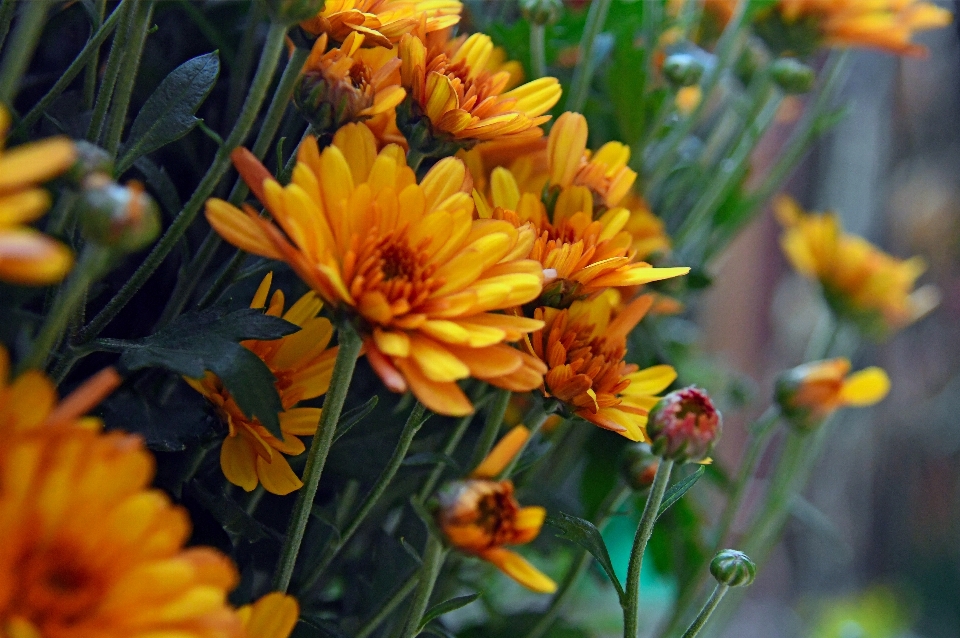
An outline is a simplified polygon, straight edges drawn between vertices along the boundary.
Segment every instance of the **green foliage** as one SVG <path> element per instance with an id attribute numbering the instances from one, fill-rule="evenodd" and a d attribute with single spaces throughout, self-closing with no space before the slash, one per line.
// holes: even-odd
<path id="1" fill-rule="evenodd" d="M 472 603 L 479 598 L 480 593 L 475 593 L 469 595 L 461 596 L 449 599 L 435 605 L 430 608 L 425 612 L 418 629 L 423 630 L 432 621 L 447 613 L 461 608 Z"/>
<path id="2" fill-rule="evenodd" d="M 600 564 L 621 598 L 625 595 L 623 588 L 616 574 L 605 543 L 598 529 L 590 522 L 574 516 L 561 512 L 554 516 L 547 516 L 546 523 L 562 531 L 557 537 L 566 539 L 578 545 L 589 552 Z"/>
<path id="3" fill-rule="evenodd" d="M 705 468 L 702 464 L 696 471 L 670 487 L 664 495 L 663 499 L 657 513 L 657 520 L 673 505 L 683 497 L 686 493 L 705 473 Z"/>

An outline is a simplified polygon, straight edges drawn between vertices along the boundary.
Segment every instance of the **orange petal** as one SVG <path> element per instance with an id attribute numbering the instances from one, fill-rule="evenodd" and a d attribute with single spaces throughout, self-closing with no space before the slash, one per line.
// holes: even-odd
<path id="1" fill-rule="evenodd" d="M 552 593 L 556 591 L 557 587 L 556 583 L 515 552 L 501 547 L 497 547 L 483 552 L 480 556 L 497 566 L 503 572 L 525 587 L 539 593 Z"/>
<path id="2" fill-rule="evenodd" d="M 472 473 L 471 476 L 475 478 L 494 478 L 501 473 L 526 444 L 531 432 L 524 425 L 517 425 L 500 440 Z"/>

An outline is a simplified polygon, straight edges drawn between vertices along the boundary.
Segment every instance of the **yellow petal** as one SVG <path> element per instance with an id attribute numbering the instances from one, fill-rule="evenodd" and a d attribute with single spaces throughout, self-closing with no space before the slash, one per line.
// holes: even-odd
<path id="1" fill-rule="evenodd" d="M 227 480 L 249 492 L 255 489 L 258 483 L 255 459 L 256 455 L 249 443 L 240 436 L 227 436 L 221 446 L 220 461 L 222 470 Z"/>
<path id="2" fill-rule="evenodd" d="M 525 587 L 539 593 L 552 593 L 556 591 L 557 587 L 556 583 L 515 552 L 501 547 L 497 547 L 483 552 L 480 556 L 494 564 L 503 572 Z"/>
<path id="3" fill-rule="evenodd" d="M 30 228 L 18 228 L 14 230 L 0 230 L 0 280 L 22 285 L 45 285 L 58 282 L 66 276 L 73 264 L 72 252 L 64 245 Z"/>
<path id="4" fill-rule="evenodd" d="M 6 152 L 0 155 L 0 192 L 6 192 L 45 181 L 65 171 L 76 160 L 76 150 L 72 142 L 64 137 L 56 137 L 24 145 Z"/>
<path id="5" fill-rule="evenodd" d="M 278 592 L 273 592 L 264 596 L 251 605 L 239 609 L 247 635 L 251 638 L 288 638 L 297 622 L 299 614 L 299 605 L 294 597 Z"/>
<path id="6" fill-rule="evenodd" d="M 302 407 L 298 408 L 291 408 L 278 414 L 281 430 L 285 433 L 302 436 L 311 436 L 315 434 L 318 427 L 322 412 L 322 408 L 313 408 Z"/>
<path id="7" fill-rule="evenodd" d="M 677 378 L 677 374 L 673 367 L 668 365 L 656 365 L 630 374 L 626 377 L 630 382 L 630 386 L 624 390 L 623 394 L 632 396 L 645 395 L 654 395 L 664 390 Z"/>
<path id="8" fill-rule="evenodd" d="M 266 491 L 278 495 L 286 495 L 302 487 L 303 483 L 292 470 L 288 462 L 282 454 L 273 453 L 269 462 L 257 455 L 256 462 L 256 468 L 257 474 Z"/>
<path id="9" fill-rule="evenodd" d="M 525 445 L 530 435 L 529 429 L 522 425 L 517 425 L 500 440 L 472 473 L 471 476 L 475 478 L 494 478 L 501 473 Z"/>
<path id="10" fill-rule="evenodd" d="M 846 405 L 862 407 L 872 405 L 883 399 L 889 391 L 890 387 L 889 377 L 883 369 L 878 367 L 870 367 L 850 375 L 844 382 L 840 394 L 840 400 Z"/>

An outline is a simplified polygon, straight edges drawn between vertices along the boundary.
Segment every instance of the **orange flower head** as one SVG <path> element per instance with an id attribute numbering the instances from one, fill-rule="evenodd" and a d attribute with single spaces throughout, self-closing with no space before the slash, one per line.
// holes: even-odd
<path id="1" fill-rule="evenodd" d="M 389 113 L 404 99 L 405 91 L 400 85 L 400 61 L 389 48 L 361 48 L 366 36 L 355 31 L 350 33 L 340 47 L 327 50 L 328 35 L 324 33 L 317 39 L 306 62 L 294 94 L 294 99 L 301 112 L 317 132 L 329 138 L 345 123 L 363 121 Z"/>
<path id="2" fill-rule="evenodd" d="M 844 233 L 836 214 L 806 214 L 793 199 L 783 196 L 775 202 L 777 216 L 785 228 L 781 241 L 782 249 L 795 270 L 805 277 L 819 281 L 827 301 L 837 315 L 852 319 L 869 334 L 882 336 L 905 326 L 920 318 L 937 305 L 940 296 L 935 287 L 928 285 L 914 290 L 915 283 L 926 267 L 919 257 L 901 260 L 884 252 L 861 237 Z"/>
<path id="3" fill-rule="evenodd" d="M 776 385 L 776 399 L 784 416 L 795 426 L 802 429 L 813 429 L 838 408 L 851 406 L 862 407 L 873 405 L 883 399 L 889 391 L 890 381 L 884 370 L 878 367 L 872 367 L 850 374 L 851 362 L 844 357 L 805 364 L 783 373 L 778 379 Z"/>
<path id="4" fill-rule="evenodd" d="M 638 298 L 615 314 L 609 295 L 602 295 L 590 301 L 576 302 L 566 309 L 540 308 L 535 310 L 534 317 L 544 321 L 545 327 L 529 337 L 530 350 L 548 366 L 544 380 L 543 392 L 561 401 L 575 414 L 599 427 L 613 431 L 633 441 L 645 441 L 648 412 L 658 400 L 657 394 L 667 388 L 677 377 L 672 367 L 660 364 L 640 371 L 637 365 L 624 362 L 627 336 L 651 307 L 654 298 L 648 295 Z"/>
<path id="5" fill-rule="evenodd" d="M 50 208 L 51 196 L 38 185 L 65 172 L 76 160 L 77 152 L 72 142 L 63 136 L 23 145 L 10 151 L 2 149 L 10 123 L 9 113 L 0 107 L 0 281 L 23 285 L 47 285 L 61 281 L 73 264 L 72 252 L 60 243 L 26 225 L 39 218 Z"/>
<path id="6" fill-rule="evenodd" d="M 500 65 L 501 70 L 493 73 L 488 69 L 499 66 L 494 57 L 495 48 L 488 35 L 476 33 L 467 38 L 441 42 L 429 37 L 426 44 L 416 35 L 406 34 L 400 43 L 402 85 L 408 90 L 408 99 L 398 110 L 398 125 L 412 145 L 428 156 L 441 156 L 462 148 L 469 148 L 479 142 L 530 139 L 542 136 L 541 125 L 551 118 L 546 114 L 559 100 L 561 89 L 558 81 L 551 77 L 540 78 L 507 91 L 516 73 Z"/>
<path id="7" fill-rule="evenodd" d="M 207 201 L 207 217 L 215 229 L 231 243 L 255 254 L 284 261 L 329 304 L 340 319 L 352 322 L 364 341 L 368 361 L 391 391 L 410 391 L 431 410 L 446 415 L 465 415 L 473 408 L 456 382 L 471 376 L 513 391 L 528 391 L 540 385 L 544 368 L 538 360 L 506 344 L 541 326 L 541 322 L 497 312 L 530 302 L 540 294 L 543 274 L 540 264 L 527 258 L 534 239 L 532 232 L 499 220 L 474 220 L 469 177 L 462 162 L 452 157 L 440 161 L 418 183 L 399 146 L 388 145 L 378 153 L 373 135 L 362 123 L 343 127 L 321 154 L 314 138 L 307 138 L 301 146 L 291 185 L 282 188 L 250 154 L 237 153 L 236 165 L 273 217 L 272 223 L 249 209 L 245 213 L 220 200 Z"/>
<path id="8" fill-rule="evenodd" d="M 517 426 L 504 437 L 468 479 L 449 483 L 442 487 L 436 498 L 436 521 L 450 544 L 463 552 L 475 555 L 492 563 L 513 579 L 532 590 L 543 593 L 553 593 L 556 589 L 555 583 L 518 554 L 503 546 L 529 543 L 538 536 L 547 512 L 543 507 L 521 507 L 515 498 L 513 482 L 506 480 L 494 480 L 526 443 L 530 433 L 523 425 Z"/>
<path id="9" fill-rule="evenodd" d="M 279 592 L 273 592 L 265 595 L 253 603 L 240 608 L 236 611 L 245 629 L 247 638 L 289 638 L 299 618 L 299 605 L 295 597 Z"/>
<path id="10" fill-rule="evenodd" d="M 366 36 L 366 46 L 389 48 L 400 41 L 401 36 L 418 27 L 429 33 L 451 28 L 459 22 L 462 5 L 460 0 L 326 0 L 322 11 L 313 18 L 301 22 L 300 26 L 306 31 L 314 35 L 327 34 L 334 42 L 344 42 L 352 32 Z"/>
<path id="11" fill-rule="evenodd" d="M 266 308 L 266 315 L 280 317 L 300 327 L 299 331 L 279 339 L 269 341 L 247 340 L 242 344 L 263 360 L 277 379 L 275 386 L 280 396 L 283 410 L 278 416 L 283 439 L 273 436 L 255 417 L 246 416 L 217 376 L 209 372 L 201 379 L 186 379 L 187 383 L 210 401 L 230 430 L 221 447 L 220 463 L 225 476 L 229 481 L 249 492 L 261 483 L 269 493 L 284 495 L 301 488 L 302 484 L 283 455 L 295 456 L 304 452 L 305 446 L 298 436 L 312 436 L 318 427 L 321 408 L 295 407 L 300 401 L 322 396 L 328 389 L 338 348 L 327 348 L 334 332 L 330 320 L 317 316 L 323 304 L 314 292 L 306 293 L 284 313 L 284 296 L 281 290 L 275 291 L 267 304 L 273 273 L 268 273 L 262 281 L 251 303 L 250 308 Z"/>
<path id="12" fill-rule="evenodd" d="M 188 638 L 243 638 L 243 627 L 225 597 L 239 580 L 230 559 L 214 550 L 202 547 L 183 549 L 191 531 L 187 511 L 171 504 L 164 492 L 148 488 L 154 469 L 153 459 L 138 437 L 116 432 L 101 434 L 96 420 L 81 417 L 119 384 L 120 378 L 112 368 L 99 373 L 59 403 L 52 382 L 37 371 L 26 372 L 9 385 L 7 353 L 0 348 L 0 535 L 0 636 L 80 638 L 120 638 L 167 635 Z"/>

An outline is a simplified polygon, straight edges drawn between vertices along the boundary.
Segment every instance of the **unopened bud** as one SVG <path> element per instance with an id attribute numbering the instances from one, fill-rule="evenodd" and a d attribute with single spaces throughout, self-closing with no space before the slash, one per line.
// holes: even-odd
<path id="1" fill-rule="evenodd" d="M 301 113 L 318 133 L 327 133 L 331 135 L 345 124 L 369 118 L 360 116 L 360 112 L 373 104 L 373 91 L 365 90 L 369 71 L 363 63 L 357 63 L 351 71 L 354 76 L 343 79 L 327 78 L 323 72 L 305 72 L 298 82 L 294 94 L 294 101 Z"/>
<path id="2" fill-rule="evenodd" d="M 281 24 L 291 25 L 314 17 L 324 9 L 325 0 L 261 0 L 266 7 L 272 20 Z"/>
<path id="3" fill-rule="evenodd" d="M 134 252 L 151 243 L 159 233 L 160 227 L 158 207 L 150 196 L 145 193 L 141 184 L 132 180 L 123 186 L 102 175 L 87 179 L 82 196 L 83 207 L 81 218 L 84 237 L 88 240 L 126 252 Z"/>
<path id="4" fill-rule="evenodd" d="M 692 55 L 684 53 L 679 53 L 668 56 L 663 64 L 662 70 L 663 74 L 674 86 L 681 87 L 691 86 L 698 83 L 704 71 L 704 65 Z"/>
<path id="5" fill-rule="evenodd" d="M 732 587 L 748 586 L 752 583 L 756 575 L 756 567 L 753 561 L 744 553 L 733 549 L 724 549 L 717 553 L 710 563 L 710 572 L 719 583 Z"/>
<path id="6" fill-rule="evenodd" d="M 645 443 L 636 443 L 627 446 L 622 454 L 620 467 L 623 478 L 633 489 L 638 491 L 646 489 L 652 484 L 660 463 L 660 458 L 653 453 L 649 444 Z"/>
<path id="7" fill-rule="evenodd" d="M 522 16 L 528 21 L 534 24 L 541 25 L 553 24 L 559 20 L 563 8 L 563 4 L 561 0 L 521 0 L 520 7 Z"/>
<path id="8" fill-rule="evenodd" d="M 809 66 L 792 57 L 783 57 L 773 62 L 770 69 L 771 74 L 775 82 L 788 94 L 800 94 L 809 92 L 812 88 L 816 78 L 814 70 Z"/>
<path id="9" fill-rule="evenodd" d="M 648 419 L 647 429 L 653 452 L 659 456 L 679 462 L 700 462 L 708 457 L 715 443 L 719 439 L 722 428 L 721 416 L 706 392 L 694 386 L 690 386 L 670 393 L 660 399 L 650 412 Z"/>
<path id="10" fill-rule="evenodd" d="M 90 177 L 99 174 L 107 175 L 112 174 L 114 167 L 112 158 L 107 151 L 85 140 L 74 140 L 74 146 L 77 153 L 76 160 L 71 168 L 67 171 L 67 176 L 75 185 L 80 186 Z"/>

